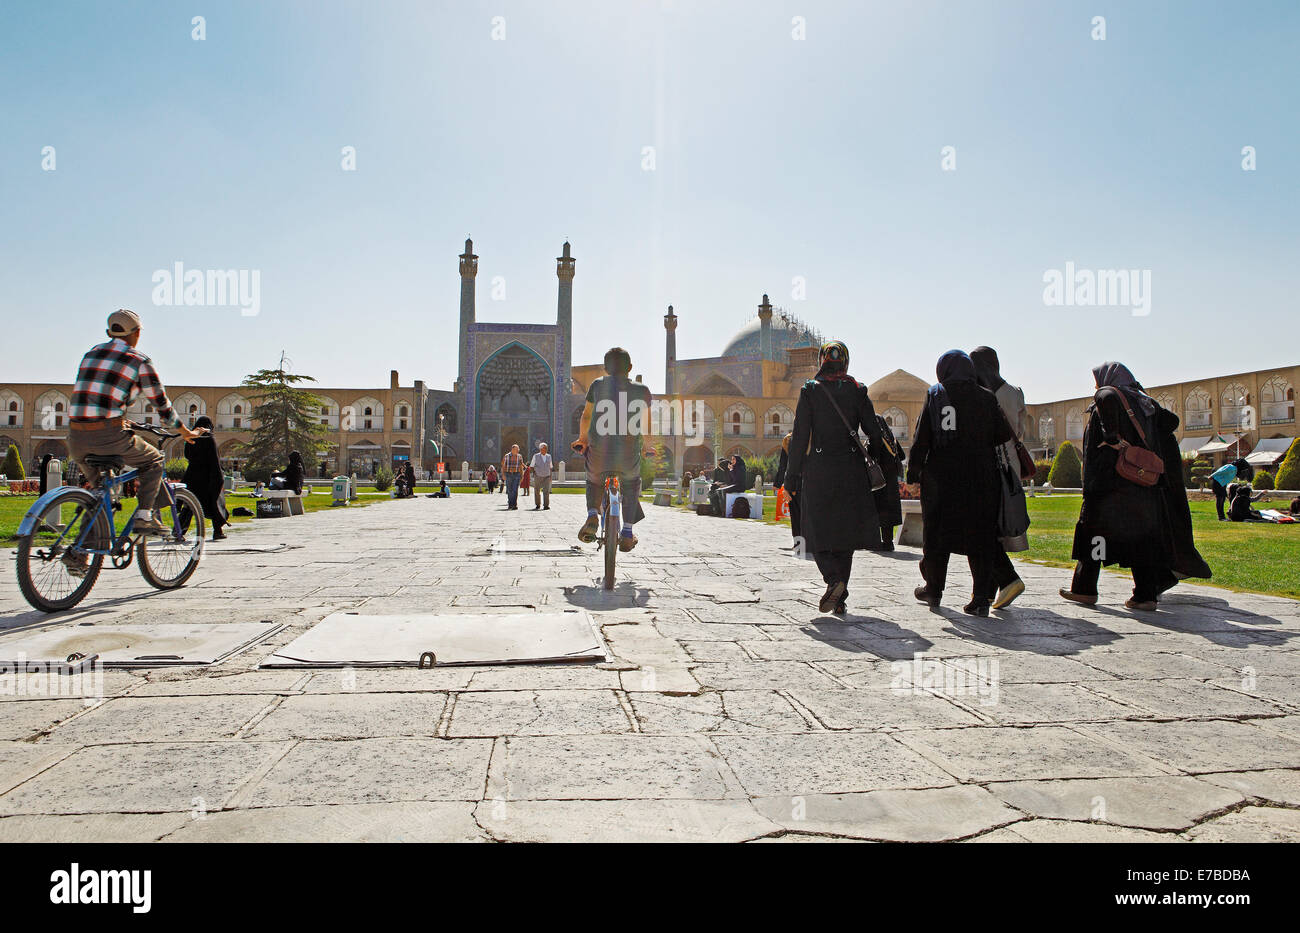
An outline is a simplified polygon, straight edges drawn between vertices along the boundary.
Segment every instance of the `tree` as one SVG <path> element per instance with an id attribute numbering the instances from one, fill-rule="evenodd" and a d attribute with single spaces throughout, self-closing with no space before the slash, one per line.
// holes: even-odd
<path id="1" fill-rule="evenodd" d="M 1300 438 L 1291 443 L 1275 478 L 1275 485 L 1277 489 L 1292 490 L 1300 490 Z"/>
<path id="2" fill-rule="evenodd" d="M 0 473 L 12 480 L 24 479 L 26 475 L 17 446 L 11 444 L 8 448 L 2 466 L 0 466 Z"/>
<path id="3" fill-rule="evenodd" d="M 1048 478 L 1051 485 L 1057 488 L 1082 488 L 1082 464 L 1079 456 L 1071 442 L 1065 441 L 1057 451 Z"/>
<path id="4" fill-rule="evenodd" d="M 299 383 L 316 381 L 311 377 L 286 371 L 283 357 L 279 368 L 261 370 L 245 377 L 241 385 L 248 393 L 253 402 L 252 418 L 257 424 L 251 439 L 244 447 L 248 459 L 243 473 L 250 478 L 286 466 L 290 452 L 297 451 L 307 460 L 313 458 L 319 445 L 328 437 L 328 429 L 318 423 L 319 399 L 309 391 L 298 387 Z"/>
<path id="5" fill-rule="evenodd" d="M 1197 488 L 1203 490 L 1213 471 L 1213 465 L 1208 461 L 1199 457 L 1192 462 L 1189 473 L 1191 482 Z"/>

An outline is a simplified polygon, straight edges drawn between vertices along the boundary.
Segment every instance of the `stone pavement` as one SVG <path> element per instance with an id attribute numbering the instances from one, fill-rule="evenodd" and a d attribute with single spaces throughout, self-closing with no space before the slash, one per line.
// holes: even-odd
<path id="1" fill-rule="evenodd" d="M 959 613 L 970 578 L 954 563 L 950 603 L 935 613 L 913 601 L 918 552 L 858 555 L 847 618 L 821 616 L 816 568 L 781 550 L 787 529 L 649 507 L 640 548 L 619 558 L 622 578 L 613 594 L 600 591 L 598 555 L 482 555 L 493 544 L 568 544 L 583 515 L 581 496 L 556 495 L 550 512 L 504 512 L 504 496 L 397 501 L 239 527 L 222 549 L 211 548 L 189 586 L 167 594 L 150 590 L 135 569 L 105 572 L 87 602 L 73 613 L 51 618 L 29 610 L 16 589 L 11 550 L 0 577 L 0 631 L 84 621 L 222 622 L 276 620 L 288 629 L 215 667 L 107 673 L 104 702 L 0 695 L 0 840 L 761 840 L 1300 840 L 1300 602 L 1180 585 L 1153 616 L 1127 612 L 1125 579 L 1106 573 L 1102 607 L 1091 611 L 1058 599 L 1065 571 L 1020 564 L 1029 589 L 1010 612 L 979 620 Z M 259 661 L 334 610 L 454 612 L 516 613 L 578 606 L 596 615 L 616 660 L 604 664 L 384 670 L 258 671 Z M 279 553 L 248 553 L 248 543 L 296 543 Z"/>

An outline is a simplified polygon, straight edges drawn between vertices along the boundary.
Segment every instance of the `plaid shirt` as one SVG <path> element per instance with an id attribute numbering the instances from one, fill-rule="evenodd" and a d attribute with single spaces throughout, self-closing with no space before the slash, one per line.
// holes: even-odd
<path id="1" fill-rule="evenodd" d="M 142 393 L 153 405 L 163 424 L 180 425 L 180 421 L 173 410 L 161 380 L 148 357 L 122 340 L 115 338 L 90 349 L 81 360 L 71 401 L 70 418 L 74 421 L 91 421 L 123 417 L 135 398 Z"/>
<path id="2" fill-rule="evenodd" d="M 523 468 L 523 458 L 521 454 L 507 453 L 503 460 L 503 472 L 508 473 L 521 473 Z"/>

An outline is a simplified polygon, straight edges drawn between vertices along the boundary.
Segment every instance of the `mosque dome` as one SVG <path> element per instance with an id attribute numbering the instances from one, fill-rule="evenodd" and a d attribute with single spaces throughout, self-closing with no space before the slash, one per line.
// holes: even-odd
<path id="1" fill-rule="evenodd" d="M 821 335 L 812 327 L 794 318 L 778 313 L 773 316 L 771 325 L 772 359 L 785 362 L 787 350 L 800 347 L 820 347 L 822 340 Z M 756 315 L 740 329 L 728 342 L 720 355 L 724 358 L 760 357 L 760 320 Z"/>
<path id="2" fill-rule="evenodd" d="M 908 401 L 923 400 L 929 388 L 928 384 L 918 377 L 902 369 L 896 370 L 870 384 L 867 391 L 874 402 L 889 401 Z"/>

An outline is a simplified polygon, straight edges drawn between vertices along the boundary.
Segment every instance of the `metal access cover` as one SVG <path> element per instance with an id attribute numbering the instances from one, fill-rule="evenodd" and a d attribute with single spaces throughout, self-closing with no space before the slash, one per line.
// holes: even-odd
<path id="1" fill-rule="evenodd" d="M 133 668 L 214 664 L 282 630 L 283 624 L 268 622 L 246 623 L 135 623 L 84 623 L 68 626 L 58 626 L 0 637 L 0 665 L 15 665 L 24 663 L 63 664 L 74 655 L 97 655 L 106 668 Z"/>
<path id="2" fill-rule="evenodd" d="M 496 556 L 501 557 L 509 555 L 549 556 L 577 556 L 583 553 L 583 549 L 577 545 L 535 545 L 495 543 L 487 547 L 480 548 L 470 552 L 470 556 Z"/>
<path id="3" fill-rule="evenodd" d="M 458 665 L 479 665 L 608 660 L 606 646 L 590 615 L 581 609 L 561 612 L 485 615 L 423 614 L 368 615 L 335 612 L 265 660 L 260 667 L 406 667 Z"/>

